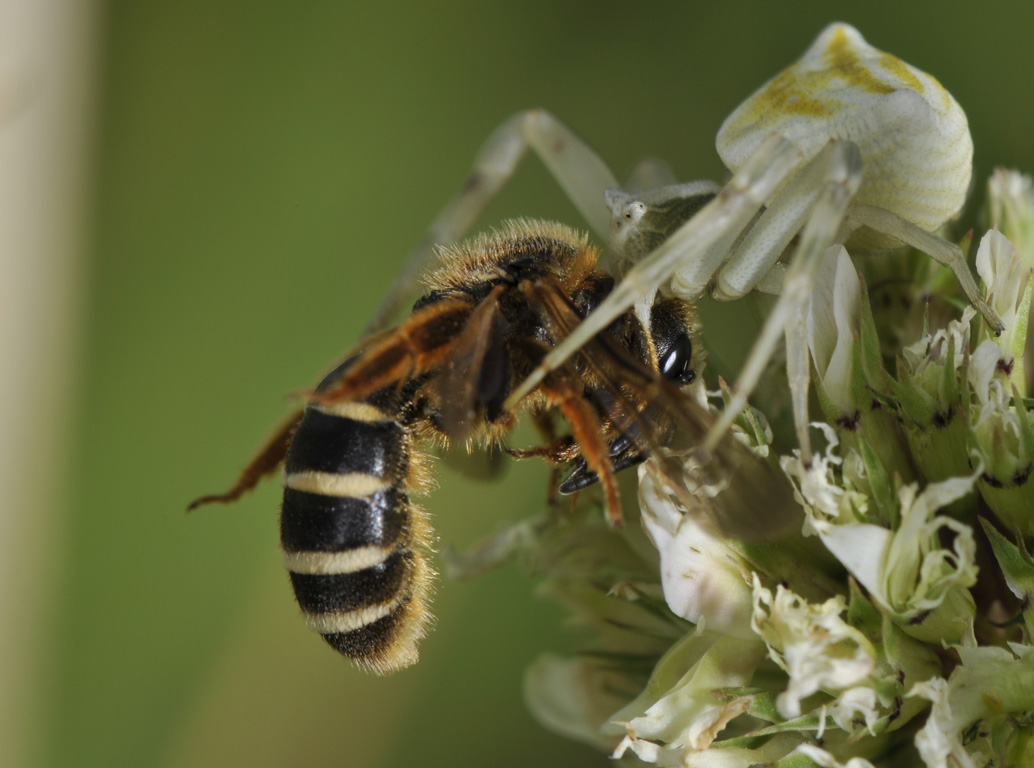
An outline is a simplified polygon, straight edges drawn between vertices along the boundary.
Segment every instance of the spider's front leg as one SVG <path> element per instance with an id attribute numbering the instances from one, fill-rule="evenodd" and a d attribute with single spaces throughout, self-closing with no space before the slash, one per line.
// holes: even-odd
<path id="1" fill-rule="evenodd" d="M 785 334 L 787 355 L 787 373 L 792 402 L 795 428 L 803 460 L 810 463 L 811 451 L 808 429 L 808 395 L 810 368 L 807 341 L 807 315 L 817 274 L 838 237 L 847 210 L 862 181 L 862 159 L 858 147 L 850 142 L 832 141 L 814 158 L 775 197 L 718 277 L 715 298 L 734 298 L 751 290 L 764 276 L 765 265 L 770 269 L 804 220 L 804 227 L 785 276 L 779 298 L 769 314 L 737 378 L 730 401 L 705 438 L 704 448 L 712 449 L 742 410 L 778 345 L 780 336 Z"/>
<path id="2" fill-rule="evenodd" d="M 609 234 L 612 219 L 605 203 L 604 190 L 618 186 L 618 182 L 606 164 L 592 148 L 570 128 L 546 110 L 534 109 L 518 113 L 499 126 L 489 137 L 478 152 L 471 172 L 460 191 L 435 218 L 420 243 L 407 260 L 396 282 L 373 316 L 365 331 L 366 336 L 384 329 L 407 301 L 418 292 L 420 278 L 430 262 L 435 247 L 456 243 L 465 236 L 486 208 L 511 178 L 529 149 L 537 155 L 593 230 L 605 240 Z"/>

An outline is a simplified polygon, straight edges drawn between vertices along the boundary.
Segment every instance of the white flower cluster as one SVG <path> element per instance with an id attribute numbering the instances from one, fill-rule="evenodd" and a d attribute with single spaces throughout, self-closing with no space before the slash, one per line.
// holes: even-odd
<path id="1" fill-rule="evenodd" d="M 1034 195 L 1028 178 L 999 170 L 989 185 L 992 229 L 980 239 L 976 261 L 988 301 L 1007 324 L 1000 338 L 975 325 L 972 311 L 897 348 L 880 347 L 894 332 L 882 327 L 855 266 L 842 248 L 829 260 L 809 318 L 809 339 L 824 422 L 815 425 L 826 446 L 806 466 L 792 450 L 780 457 L 760 413 L 740 435 L 761 456 L 779 463 L 800 516 L 799 527 L 775 540 L 732 539 L 705 522 L 724 498 L 676 499 L 647 463 L 640 471 L 641 530 L 631 524 L 620 538 L 594 540 L 595 560 L 579 569 L 561 565 L 594 529 L 588 515 L 575 538 L 555 522 L 524 538 L 552 594 L 562 598 L 595 634 L 595 646 L 575 660 L 545 657 L 528 672 L 527 697 L 533 712 L 550 728 L 608 750 L 616 757 L 664 766 L 925 766 L 929 768 L 1034 765 L 1034 524 L 1034 435 L 1027 409 L 1024 360 L 1034 261 Z M 599 591 L 607 573 L 611 592 Z"/>

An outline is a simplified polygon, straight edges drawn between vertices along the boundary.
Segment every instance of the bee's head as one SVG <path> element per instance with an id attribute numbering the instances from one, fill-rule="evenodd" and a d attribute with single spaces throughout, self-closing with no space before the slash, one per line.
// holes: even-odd
<path id="1" fill-rule="evenodd" d="M 679 385 L 684 385 L 694 381 L 700 361 L 693 358 L 692 336 L 695 330 L 695 322 L 691 305 L 687 302 L 680 299 L 671 298 L 662 300 L 654 304 L 651 310 L 650 330 L 656 357 L 657 370 L 667 379 Z"/>

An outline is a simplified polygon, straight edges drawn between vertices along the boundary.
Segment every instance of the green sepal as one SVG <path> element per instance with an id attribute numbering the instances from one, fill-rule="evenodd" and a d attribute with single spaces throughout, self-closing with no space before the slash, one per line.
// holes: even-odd
<path id="1" fill-rule="evenodd" d="M 885 392 L 892 387 L 893 381 L 883 365 L 879 341 L 865 285 L 862 280 L 862 312 L 860 333 L 852 346 L 852 360 L 849 390 L 849 399 L 855 410 L 849 414 L 842 411 L 828 394 L 821 379 L 816 376 L 816 393 L 825 421 L 835 427 L 844 446 L 843 455 L 852 448 L 862 453 L 861 443 L 867 443 L 870 454 L 878 457 L 878 462 L 885 466 L 894 467 L 905 483 L 915 479 L 914 467 L 900 423 L 886 406 L 897 402 Z"/>
<path id="2" fill-rule="evenodd" d="M 756 446 L 763 446 L 768 445 L 769 441 L 765 425 L 758 417 L 754 409 L 748 406 L 742 409 L 735 419 L 733 423 L 741 428 Z M 719 378 L 719 387 L 723 401 L 723 408 L 727 409 L 733 397 L 732 392 L 726 380 Z"/>
<path id="3" fill-rule="evenodd" d="M 867 440 L 861 438 L 857 439 L 857 448 L 864 464 L 869 486 L 869 494 L 874 504 L 878 519 L 871 521 L 895 531 L 898 526 L 899 503 L 893 478 L 887 474 L 885 462 L 878 456 Z M 900 470 L 909 467 L 909 462 L 891 464 L 898 470 L 899 481 L 909 482 L 911 477 L 902 477 Z"/>
<path id="4" fill-rule="evenodd" d="M 961 642 L 968 622 L 973 622 L 976 609 L 975 602 L 970 590 L 957 584 L 946 591 L 943 601 L 937 607 L 928 612 L 906 620 L 899 620 L 897 625 L 905 635 L 925 643 L 942 643 L 948 645 L 956 645 Z"/>
<path id="5" fill-rule="evenodd" d="M 968 366 L 968 361 L 963 364 L 957 374 L 954 363 L 956 353 L 954 335 L 948 335 L 947 350 L 945 354 L 938 390 L 938 398 L 942 407 L 952 407 L 960 401 L 959 378 L 965 380 L 966 370 Z"/>
<path id="6" fill-rule="evenodd" d="M 1010 380 L 1019 393 L 1020 397 L 1026 397 L 1025 353 L 1031 304 L 1034 293 L 1034 280 L 1029 277 L 1015 318 L 1010 353 L 1014 360 Z"/>
<path id="7" fill-rule="evenodd" d="M 890 377 L 884 365 L 881 346 L 872 309 L 870 304 L 866 281 L 861 277 L 861 317 L 860 330 L 857 347 L 859 351 L 859 359 L 861 363 L 861 374 L 868 386 L 876 391 L 884 391 L 889 383 Z"/>
<path id="8" fill-rule="evenodd" d="M 1026 634 L 1026 642 L 1030 643 L 1034 635 L 1034 560 L 1026 549 L 1022 549 L 1007 538 L 998 529 L 983 518 L 978 518 L 991 547 L 1003 576 L 1010 591 L 1018 597 L 1023 607 L 1020 613 Z"/>
<path id="9" fill-rule="evenodd" d="M 968 450 L 970 435 L 966 421 L 957 407 L 942 415 L 944 420 L 929 424 L 924 427 L 914 427 L 906 430 L 906 436 L 914 459 L 923 476 L 930 482 L 937 482 L 953 477 L 965 476 L 972 472 Z"/>
<path id="10" fill-rule="evenodd" d="M 980 494 L 999 520 L 1008 528 L 1026 536 L 1034 534 L 1034 463 L 1034 435 L 1027 412 L 1017 392 L 1013 390 L 1012 407 L 1015 411 L 1020 438 L 1012 451 L 1013 439 L 1011 434 L 1002 434 L 1005 425 L 999 420 L 988 430 L 978 430 L 976 442 L 985 463 L 985 469 L 977 484 Z"/>
<path id="11" fill-rule="evenodd" d="M 899 358 L 897 362 L 898 380 L 889 380 L 890 389 L 902 415 L 910 426 L 924 428 L 933 423 L 938 414 L 943 410 L 935 398 L 924 390 L 913 377 L 904 360 Z"/>
<path id="12" fill-rule="evenodd" d="M 960 378 L 963 390 L 969 390 L 965 382 L 966 364 L 956 373 L 954 366 L 954 338 L 949 336 L 939 375 L 932 370 L 926 387 L 913 378 L 906 363 L 898 359 L 899 382 L 892 382 L 892 388 L 900 403 L 899 410 L 906 422 L 906 437 L 916 464 L 928 481 L 935 482 L 968 474 L 972 471 L 969 458 L 970 431 L 962 404 L 965 392 L 960 390 Z M 953 504 L 952 514 L 960 514 Z"/>
<path id="13" fill-rule="evenodd" d="M 829 394 L 824 381 L 817 373 L 813 362 L 812 371 L 814 383 L 814 388 L 819 405 L 825 421 L 836 428 L 839 434 L 842 430 L 842 424 L 847 414 L 837 405 Z"/>
<path id="14" fill-rule="evenodd" d="M 874 645 L 880 641 L 882 635 L 883 617 L 880 612 L 867 597 L 854 577 L 849 577 L 849 601 L 846 619 L 848 624 L 862 632 Z"/>
<path id="15" fill-rule="evenodd" d="M 882 623 L 882 655 L 891 670 L 895 684 L 895 711 L 876 725 L 881 727 L 877 732 L 898 730 L 913 718 L 928 709 L 929 703 L 925 700 L 904 696 L 914 684 L 942 674 L 941 660 L 930 646 L 909 636 L 888 616 L 884 616 Z"/>

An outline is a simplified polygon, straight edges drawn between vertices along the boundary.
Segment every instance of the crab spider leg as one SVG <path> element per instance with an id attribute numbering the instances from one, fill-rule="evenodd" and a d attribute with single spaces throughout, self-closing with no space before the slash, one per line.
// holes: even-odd
<path id="1" fill-rule="evenodd" d="M 942 265 L 951 269 L 968 300 L 983 316 L 996 336 L 1004 332 L 1004 324 L 993 309 L 985 301 L 969 269 L 964 255 L 958 246 L 924 230 L 890 211 L 867 205 L 856 205 L 851 208 L 847 222 L 855 227 L 865 226 L 894 238 L 925 253 Z"/>
<path id="2" fill-rule="evenodd" d="M 771 269 L 805 224 L 824 186 L 836 172 L 830 167 L 850 162 L 844 154 L 843 141 L 830 143 L 796 173 L 768 204 L 760 219 L 745 235 L 728 261 L 722 265 L 710 294 L 718 301 L 729 301 L 741 298 L 750 292 Z M 684 282 L 683 275 L 676 275 L 676 281 Z M 679 288 L 673 282 L 673 286 L 678 294 Z M 836 221 L 839 228 L 842 217 Z"/>
<path id="3" fill-rule="evenodd" d="M 734 386 L 731 400 L 706 435 L 703 444 L 704 450 L 712 450 L 745 406 L 748 396 L 756 386 L 779 341 L 781 333 L 785 334 L 787 354 L 787 372 L 792 401 L 796 432 L 803 459 L 807 464 L 811 458 L 807 397 L 810 378 L 806 319 L 815 279 L 823 259 L 836 239 L 847 209 L 861 182 L 862 162 L 858 147 L 852 143 L 839 141 L 830 143 L 797 175 L 822 180 L 818 194 L 811 197 L 809 208 L 795 217 L 798 221 L 806 215 L 807 219 L 796 251 L 793 256 L 780 294 L 747 358 Z M 782 248 L 777 241 L 769 247 Z"/>
<path id="4" fill-rule="evenodd" d="M 753 218 L 765 202 L 801 161 L 801 153 L 790 141 L 773 134 L 758 149 L 716 197 L 646 257 L 633 266 L 605 300 L 543 359 L 540 365 L 511 395 L 503 408 L 509 408 L 537 386 L 548 373 L 561 365 L 577 350 L 605 328 L 617 317 L 670 276 L 679 265 L 704 262 L 712 275 L 734 239 Z"/>
<path id="5" fill-rule="evenodd" d="M 384 329 L 408 298 L 417 292 L 420 278 L 436 246 L 448 245 L 460 239 L 469 231 L 483 211 L 512 177 L 529 148 L 539 157 L 592 229 L 606 241 L 610 230 L 611 215 L 605 204 L 604 190 L 618 186 L 618 182 L 606 164 L 587 143 L 549 112 L 540 108 L 518 113 L 499 126 L 489 137 L 477 154 L 472 171 L 461 190 L 434 219 L 421 242 L 407 260 L 397 281 L 368 324 L 364 336 Z"/>

